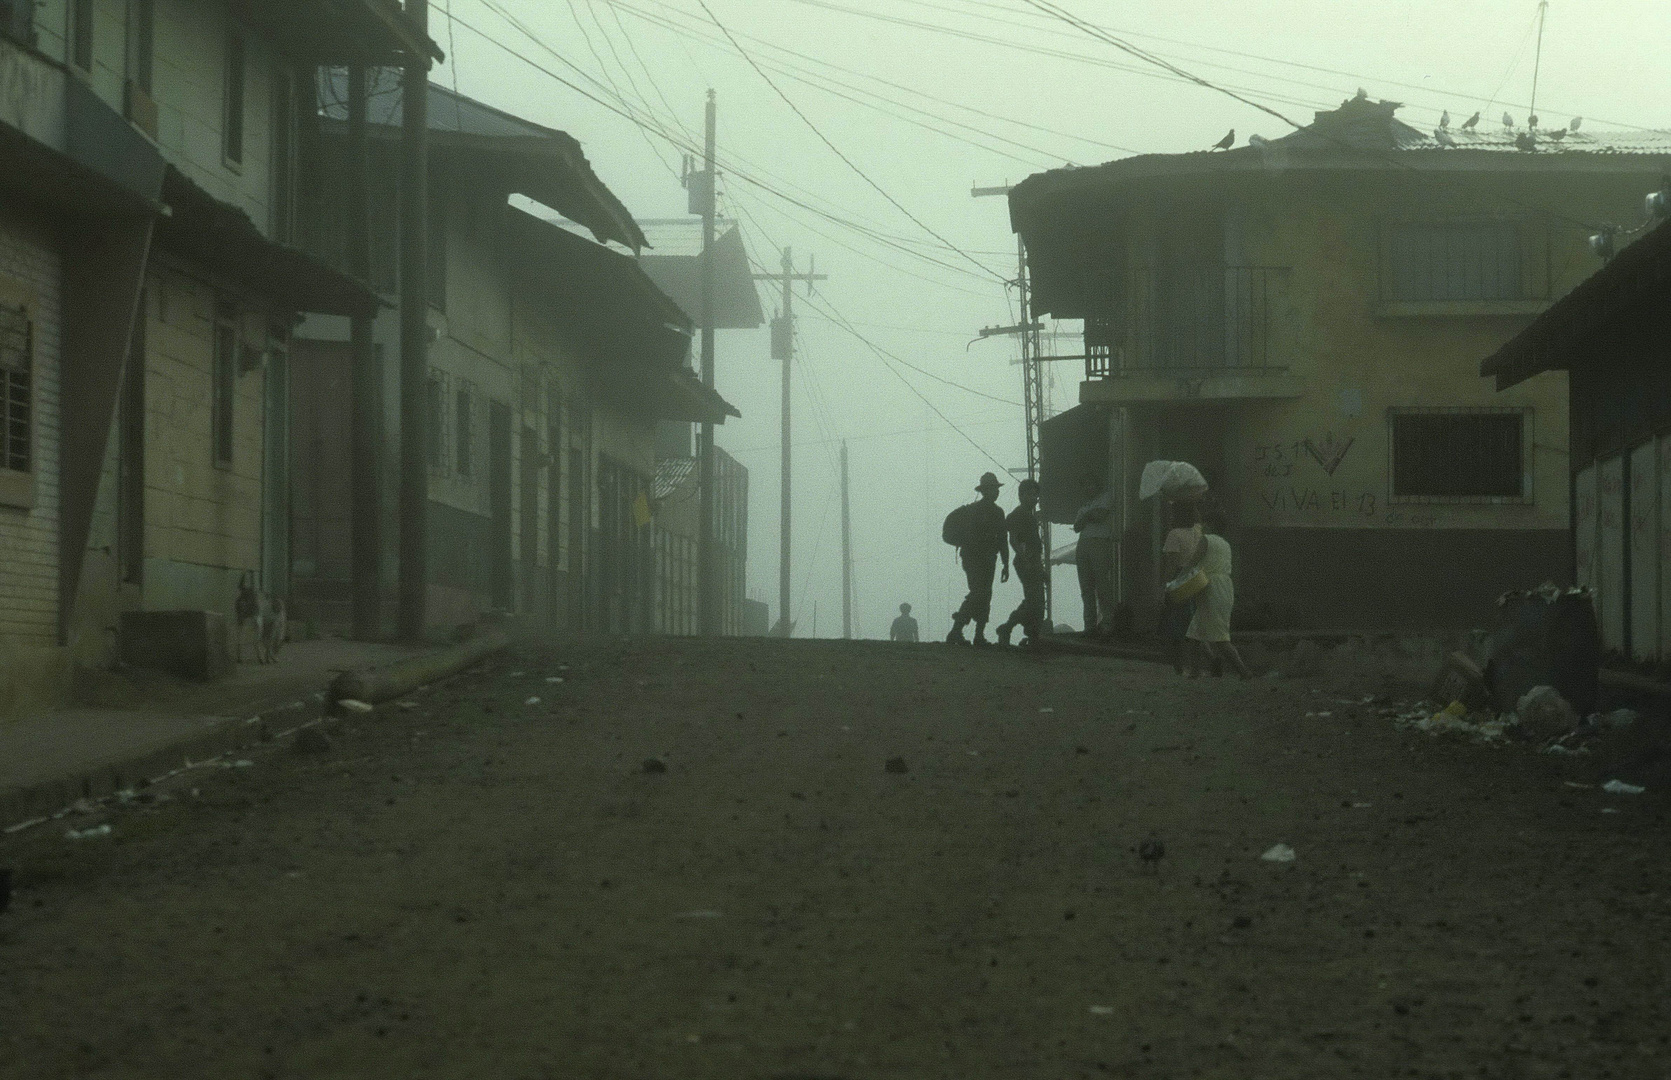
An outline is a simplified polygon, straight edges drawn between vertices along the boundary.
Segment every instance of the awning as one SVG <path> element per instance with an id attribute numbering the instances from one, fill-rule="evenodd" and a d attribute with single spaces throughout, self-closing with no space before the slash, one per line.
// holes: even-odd
<path id="1" fill-rule="evenodd" d="M 164 178 L 162 195 L 170 213 L 159 221 L 155 243 L 168 251 L 198 263 L 233 282 L 251 294 L 264 297 L 291 311 L 350 316 L 373 313 L 383 302 L 369 286 L 329 266 L 301 250 L 275 242 L 262 234 L 242 210 L 219 201 L 170 165 Z"/>
<path id="2" fill-rule="evenodd" d="M 1539 373 L 1552 370 L 1571 370 L 1597 355 L 1592 329 L 1617 316 L 1629 305 L 1641 303 L 1650 290 L 1657 290 L 1657 304 L 1671 303 L 1671 222 L 1665 222 L 1637 242 L 1625 247 L 1613 259 L 1551 306 L 1481 364 L 1481 376 L 1495 376 L 1498 390 L 1507 389 Z"/>

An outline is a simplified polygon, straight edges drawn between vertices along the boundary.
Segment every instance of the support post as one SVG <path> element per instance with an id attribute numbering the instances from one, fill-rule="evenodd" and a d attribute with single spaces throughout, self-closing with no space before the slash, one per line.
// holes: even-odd
<path id="1" fill-rule="evenodd" d="M 843 592 L 843 640 L 850 640 L 853 635 L 852 601 L 853 595 L 850 517 L 850 494 L 848 464 L 848 447 L 843 439 L 840 455 L 841 477 L 842 582 Z"/>
<path id="2" fill-rule="evenodd" d="M 701 375 L 704 386 L 715 388 L 714 286 L 712 267 L 717 193 L 716 163 L 717 107 L 715 90 L 709 89 L 706 103 L 703 176 L 701 282 Z M 698 578 L 698 607 L 699 633 L 703 636 L 718 636 L 721 626 L 715 584 L 716 557 L 714 531 L 716 504 L 713 424 L 705 420 L 700 426 L 698 439 L 699 481 Z"/>
<path id="3" fill-rule="evenodd" d="M 375 312 L 367 311 L 353 315 L 350 324 L 351 426 L 351 527 L 352 635 L 358 640 L 375 640 L 381 636 L 381 489 L 379 473 L 380 437 L 383 426 L 373 337 Z M 349 118 L 347 255 L 350 274 L 364 283 L 371 277 L 371 241 L 369 195 L 368 74 L 364 64 L 351 65 L 348 75 Z"/>
<path id="4" fill-rule="evenodd" d="M 814 272 L 796 273 L 793 267 L 792 249 L 787 247 L 782 252 L 781 274 L 754 274 L 756 280 L 772 280 L 782 283 L 781 311 L 772 326 L 772 357 L 782 361 L 781 392 L 781 446 L 779 620 L 773 631 L 774 636 L 793 637 L 794 624 L 791 617 L 792 459 L 791 448 L 792 364 L 794 355 L 793 284 L 799 280 L 810 284 L 828 277 Z"/>
<path id="5" fill-rule="evenodd" d="M 427 402 L 428 354 L 428 178 L 427 123 L 429 74 L 427 57 L 413 53 L 403 73 L 402 187 L 400 205 L 401 244 L 400 323 L 400 411 L 401 415 L 399 617 L 400 637 L 410 641 L 422 641 L 426 632 L 428 459 Z M 428 37 L 428 0 L 405 0 L 405 11 L 417 34 Z"/>

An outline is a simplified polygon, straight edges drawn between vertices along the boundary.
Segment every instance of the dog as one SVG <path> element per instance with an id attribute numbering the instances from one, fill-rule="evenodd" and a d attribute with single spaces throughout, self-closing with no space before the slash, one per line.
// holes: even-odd
<path id="1" fill-rule="evenodd" d="M 274 663 L 287 635 L 287 619 L 284 601 L 256 587 L 252 573 L 246 571 L 241 579 L 234 607 L 237 631 L 237 661 L 241 664 L 247 625 L 250 629 L 256 663 L 261 664 Z"/>

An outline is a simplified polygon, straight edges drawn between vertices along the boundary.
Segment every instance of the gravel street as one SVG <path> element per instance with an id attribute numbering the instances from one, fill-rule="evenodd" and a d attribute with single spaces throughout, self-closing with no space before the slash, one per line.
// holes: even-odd
<path id="1" fill-rule="evenodd" d="M 1157 665 L 1075 655 L 867 643 L 641 639 L 527 650 L 328 730 L 328 746 L 275 741 L 243 766 L 193 771 L 123 808 L 0 838 L 0 866 L 15 867 L 17 891 L 0 920 L 0 1076 L 23 1077 L 827 1078 L 1114 1077 L 1663 1077 L 1671 1072 L 1671 886 L 1665 791 L 1609 796 L 1595 762 L 1462 743 L 1395 729 L 1381 688 L 1308 679 L 1183 681 Z M 107 822 L 112 833 L 73 841 L 64 833 Z M 1260 858 L 1279 842 L 1296 852 L 1290 863 Z"/>

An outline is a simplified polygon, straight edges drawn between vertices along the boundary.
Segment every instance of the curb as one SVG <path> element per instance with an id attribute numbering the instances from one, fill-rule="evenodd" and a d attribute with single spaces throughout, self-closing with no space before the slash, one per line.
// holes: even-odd
<path id="1" fill-rule="evenodd" d="M 228 717 L 193 736 L 117 761 L 79 769 L 60 778 L 29 785 L 0 794 L 0 835 L 14 834 L 57 817 L 79 800 L 99 800 L 136 786 L 146 786 L 244 748 L 273 740 L 280 725 L 292 730 L 323 720 L 324 692 L 316 692 L 301 700 L 292 700 L 248 717 Z"/>
<path id="2" fill-rule="evenodd" d="M 79 800 L 99 801 L 134 787 L 148 786 L 244 749 L 270 742 L 332 719 L 331 703 L 344 695 L 327 688 L 260 709 L 249 717 L 228 717 L 191 736 L 118 761 L 77 769 L 62 777 L 0 793 L 0 837 L 15 834 L 63 816 Z M 421 679 L 404 678 L 402 694 L 456 675 L 512 644 L 508 637 L 501 635 L 470 650 L 447 649 L 398 665 L 402 674 L 421 670 Z M 351 673 L 360 678 L 378 669 L 367 669 L 367 673 Z"/>

